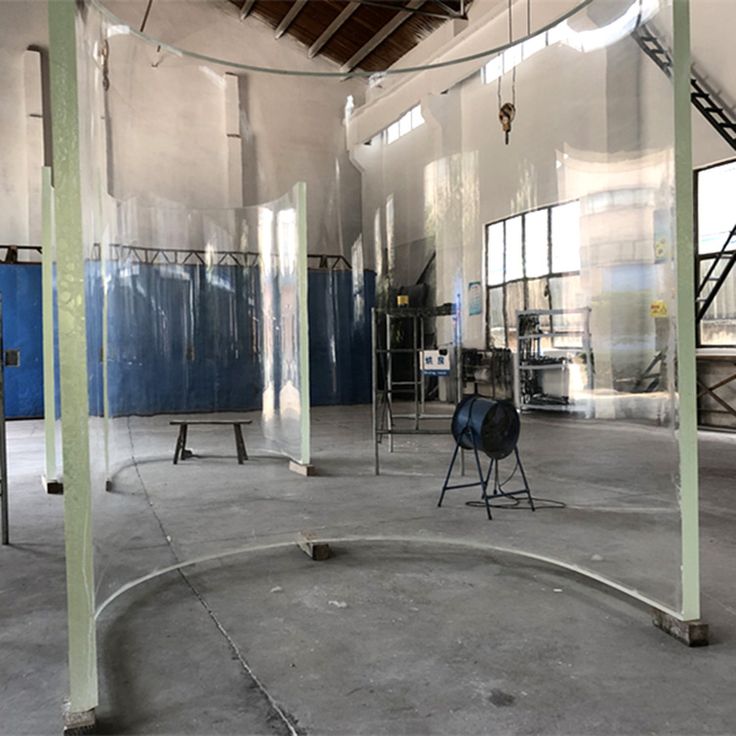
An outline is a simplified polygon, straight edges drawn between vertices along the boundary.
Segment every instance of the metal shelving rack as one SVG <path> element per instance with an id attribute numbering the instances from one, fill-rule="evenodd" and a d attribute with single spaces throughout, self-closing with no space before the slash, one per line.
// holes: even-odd
<path id="1" fill-rule="evenodd" d="M 425 320 L 456 316 L 455 305 L 448 304 L 437 307 L 418 308 L 408 307 L 397 307 L 384 311 L 372 310 L 372 417 L 374 448 L 374 468 L 376 476 L 380 472 L 379 447 L 384 438 L 388 438 L 389 453 L 394 451 L 394 435 L 444 435 L 450 433 L 449 423 L 453 414 L 427 412 L 425 378 L 420 365 L 421 356 L 424 350 L 437 348 L 425 344 Z M 462 393 L 462 371 L 458 321 L 456 320 L 453 336 L 451 372 L 449 378 L 455 381 L 458 400 Z M 400 347 L 395 345 L 393 327 L 398 320 L 411 321 L 411 347 Z M 409 381 L 396 380 L 395 375 L 394 357 L 401 354 L 411 356 L 412 377 Z M 395 395 L 408 394 L 407 403 L 412 407 L 412 411 L 394 412 Z M 448 424 L 442 429 L 424 426 L 427 421 L 443 420 Z"/>
<path id="2" fill-rule="evenodd" d="M 517 339 L 519 344 L 514 392 L 517 409 L 521 411 L 525 409 L 535 409 L 553 411 L 572 411 L 580 407 L 589 416 L 592 410 L 591 401 L 584 401 L 584 405 L 560 402 L 539 403 L 525 402 L 522 387 L 527 379 L 537 371 L 562 371 L 563 378 L 567 376 L 572 360 L 572 354 L 583 354 L 585 359 L 586 390 L 591 393 L 594 386 L 594 376 L 590 326 L 591 308 L 585 307 L 576 309 L 546 309 L 517 311 Z M 566 347 L 560 348 L 570 355 L 554 359 L 544 357 L 542 341 L 547 339 L 554 349 L 555 338 L 581 338 L 581 347 Z M 577 314 L 582 316 L 582 329 L 555 329 L 555 317 L 566 317 Z M 531 333 L 524 333 L 524 323 L 535 316 L 540 322 L 548 317 L 549 329 Z M 526 349 L 522 348 L 522 343 L 530 343 Z"/>

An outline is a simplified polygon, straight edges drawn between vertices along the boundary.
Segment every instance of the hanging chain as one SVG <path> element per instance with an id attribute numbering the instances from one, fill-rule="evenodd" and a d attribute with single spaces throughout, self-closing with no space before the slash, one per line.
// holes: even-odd
<path id="1" fill-rule="evenodd" d="M 509 0 L 508 6 L 509 8 L 509 44 L 513 44 L 513 17 L 512 19 L 513 11 L 513 0 Z M 516 106 L 516 72 L 517 64 L 515 63 L 512 70 L 512 105 Z"/>

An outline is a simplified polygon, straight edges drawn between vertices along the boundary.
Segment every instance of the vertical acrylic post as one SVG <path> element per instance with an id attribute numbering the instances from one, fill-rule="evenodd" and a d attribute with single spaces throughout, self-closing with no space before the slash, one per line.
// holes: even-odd
<path id="1" fill-rule="evenodd" d="M 50 493 L 59 493 L 63 491 L 62 481 L 57 472 L 56 445 L 56 412 L 55 379 L 53 284 L 54 243 L 53 195 L 51 167 L 44 167 L 42 171 L 42 318 L 44 401 L 45 461 L 45 473 L 43 479 L 43 487 Z"/>
<path id="2" fill-rule="evenodd" d="M 299 325 L 300 394 L 301 408 L 300 414 L 301 424 L 301 464 L 309 468 L 311 462 L 310 451 L 310 396 L 309 351 L 308 284 L 307 251 L 308 244 L 307 235 L 307 214 L 306 185 L 303 181 L 294 186 L 294 199 L 297 211 L 297 272 L 298 286 L 297 290 Z"/>
<path id="3" fill-rule="evenodd" d="M 4 373 L 5 357 L 4 350 L 2 296 L 0 293 L 0 491 L 1 541 L 2 545 L 10 544 L 9 535 L 9 509 L 7 467 L 7 444 L 5 410 L 5 386 Z"/>
<path id="4" fill-rule="evenodd" d="M 74 0 L 50 0 L 48 7 L 55 214 L 61 400 L 62 448 L 65 487 L 64 511 L 68 623 L 69 699 L 64 725 L 69 729 L 93 724 L 98 695 L 94 609 L 94 579 L 92 553 L 92 525 L 88 414 L 87 350 L 85 320 L 85 294 L 82 216 L 76 34 L 76 6 Z"/>
<path id="5" fill-rule="evenodd" d="M 680 500 L 682 547 L 682 589 L 681 610 L 684 621 L 697 620 L 700 614 L 698 503 L 698 465 L 696 387 L 694 264 L 693 239 L 693 185 L 690 80 L 691 73 L 689 0 L 673 0 L 673 59 L 675 150 L 677 310 L 677 379 L 679 402 L 678 432 L 680 463 Z"/>

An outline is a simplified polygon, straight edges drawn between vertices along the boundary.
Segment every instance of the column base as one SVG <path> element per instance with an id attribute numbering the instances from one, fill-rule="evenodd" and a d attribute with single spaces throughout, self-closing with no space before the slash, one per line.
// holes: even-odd
<path id="1" fill-rule="evenodd" d="M 317 474 L 315 466 L 308 464 L 303 464 L 290 460 L 289 465 L 289 470 L 298 474 L 305 476 L 313 476 Z"/>
<path id="2" fill-rule="evenodd" d="M 63 732 L 65 736 L 75 736 L 93 733 L 96 726 L 96 720 L 95 709 L 91 709 L 86 711 L 76 712 L 70 711 L 67 703 L 64 709 L 64 727 Z"/>
<path id="3" fill-rule="evenodd" d="M 707 646 L 709 643 L 709 629 L 708 625 L 700 620 L 682 621 L 665 612 L 658 609 L 652 609 L 653 624 L 677 640 L 689 647 L 696 647 Z"/>
<path id="4" fill-rule="evenodd" d="M 48 478 L 44 474 L 41 479 L 43 487 L 47 494 L 58 495 L 62 495 L 64 491 L 63 481 L 55 478 Z"/>
<path id="5" fill-rule="evenodd" d="M 313 534 L 306 532 L 301 532 L 297 538 L 297 544 L 304 553 L 313 560 L 318 561 L 324 561 L 330 558 L 332 554 L 331 548 L 328 543 L 315 540 Z"/>

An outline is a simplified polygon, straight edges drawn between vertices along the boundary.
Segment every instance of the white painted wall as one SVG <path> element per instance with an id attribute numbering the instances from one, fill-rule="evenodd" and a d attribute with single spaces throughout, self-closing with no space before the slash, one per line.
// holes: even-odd
<path id="1" fill-rule="evenodd" d="M 30 159 L 37 158 L 38 151 L 28 151 L 28 112 L 26 108 L 25 67 L 24 55 L 29 45 L 45 41 L 45 30 L 46 8 L 45 3 L 3 2 L 0 6 L 0 243 L 25 245 L 34 242 L 40 230 L 35 230 L 31 240 L 29 190 L 32 186 L 28 172 Z"/>
<path id="2" fill-rule="evenodd" d="M 144 204 L 162 200 L 195 209 L 214 209 L 255 204 L 282 195 L 301 179 L 308 184 L 308 236 L 311 251 L 347 254 L 360 229 L 359 175 L 348 159 L 344 143 L 343 112 L 347 95 L 361 96 L 365 83 L 265 75 L 206 63 L 165 52 L 121 33 L 109 39 L 109 90 L 98 109 L 88 97 L 91 119 L 105 118 L 108 172 L 96 172 L 108 181 L 109 193 L 118 199 L 137 198 Z M 37 140 L 27 133 L 23 53 L 29 45 L 47 46 L 45 3 L 4 2 L 0 4 L 0 135 L 4 145 L 0 146 L 0 242 L 34 243 L 39 229 L 28 228 L 29 212 L 36 208 L 29 201 L 29 161 L 38 159 Z M 305 51 L 288 37 L 275 41 L 272 30 L 255 18 L 239 23 L 237 7 L 224 2 L 155 2 L 145 31 L 212 56 L 239 59 L 246 48 L 248 59 L 266 66 L 336 71 L 327 61 L 307 59 Z M 107 6 L 137 27 L 146 4 L 140 0 L 110 1 Z M 228 94 L 227 73 L 236 75 L 237 130 L 233 130 L 232 83 Z M 171 248 L 193 245 L 172 237 L 164 245 Z M 93 22 L 88 24 L 93 42 L 100 39 Z"/>

